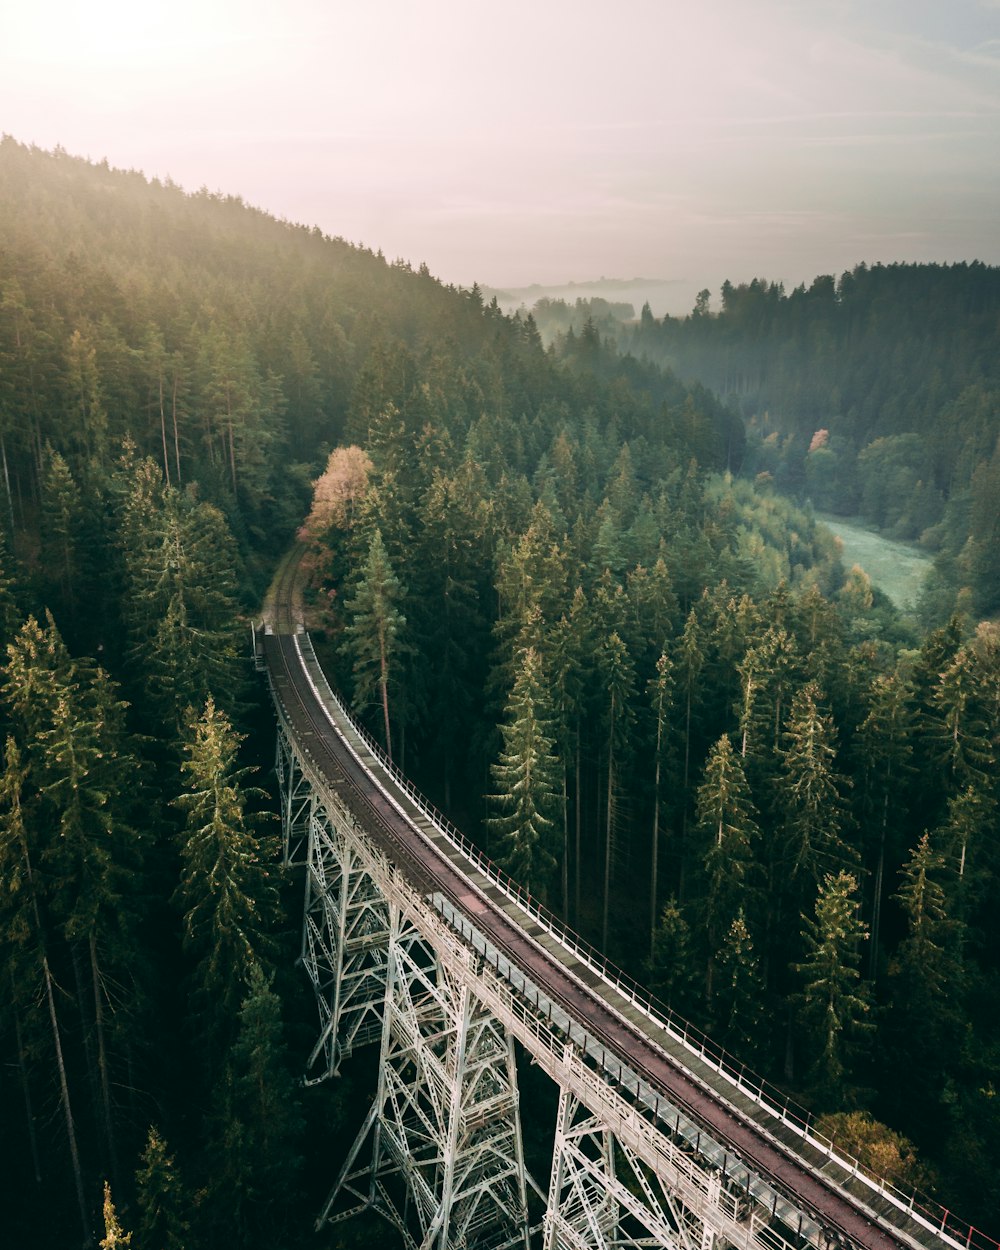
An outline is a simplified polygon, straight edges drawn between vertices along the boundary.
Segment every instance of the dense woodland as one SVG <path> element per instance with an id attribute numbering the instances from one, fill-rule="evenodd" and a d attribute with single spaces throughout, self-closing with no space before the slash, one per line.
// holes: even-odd
<path id="1" fill-rule="evenodd" d="M 903 270 L 911 285 L 883 290 L 880 315 L 923 328 L 923 358 L 946 332 L 938 389 L 906 364 L 877 378 L 878 414 L 843 395 L 777 435 L 714 396 L 707 345 L 732 311 L 674 324 L 642 317 L 643 353 L 620 354 L 592 322 L 544 348 L 537 325 L 418 270 L 206 191 L 195 193 L 5 139 L 0 144 L 0 707 L 5 739 L 0 799 L 0 1168 L 9 1237 L 59 1247 L 131 1230 L 133 1248 L 386 1244 L 387 1233 L 349 1225 L 313 1237 L 311 1226 L 366 1088 L 296 1086 L 315 1031 L 307 982 L 295 968 L 300 883 L 279 871 L 270 768 L 272 721 L 248 660 L 248 625 L 277 557 L 298 537 L 307 544 L 317 641 L 330 672 L 395 759 L 503 866 L 697 1025 L 818 1111 L 900 1180 L 917 1182 L 996 1236 L 998 939 L 997 752 L 1000 747 L 1000 631 L 989 618 L 1000 590 L 978 546 L 990 522 L 980 483 L 996 466 L 986 350 L 993 270 L 961 270 L 979 296 L 941 321 L 939 294 L 957 270 Z M 874 440 L 924 436 L 932 417 L 951 467 L 934 480 L 943 564 L 929 633 L 899 616 L 859 570 L 843 569 L 832 537 L 794 503 L 810 458 L 826 449 L 855 483 Z M 785 386 L 840 357 L 808 329 L 781 367 Z M 897 408 L 925 421 L 902 429 L 887 417 L 898 380 Z M 880 358 L 860 317 L 853 350 Z M 846 493 L 816 503 L 865 509 Z M 897 514 L 870 519 L 902 534 Z"/>
<path id="2" fill-rule="evenodd" d="M 708 386 L 745 418 L 747 433 L 746 475 L 766 474 L 787 495 L 842 516 L 859 515 L 873 528 L 899 539 L 917 541 L 937 558 L 922 610 L 926 623 L 944 624 L 956 600 L 970 615 L 994 615 L 1000 607 L 1000 362 L 996 348 L 1000 313 L 1000 270 L 977 262 L 948 265 L 860 265 L 838 278 L 826 274 L 787 293 L 781 284 L 761 279 L 738 285 L 723 283 L 716 308 L 709 290 L 701 291 L 691 316 L 656 319 L 646 306 L 637 320 L 631 307 L 600 301 L 542 301 L 534 310 L 543 338 L 577 337 L 589 328 L 619 347 Z"/>

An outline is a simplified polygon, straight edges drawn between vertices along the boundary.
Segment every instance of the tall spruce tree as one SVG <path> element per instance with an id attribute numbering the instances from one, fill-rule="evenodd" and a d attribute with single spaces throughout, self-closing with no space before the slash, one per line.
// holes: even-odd
<path id="1" fill-rule="evenodd" d="M 832 718 L 821 710 L 821 692 L 815 682 L 808 682 L 795 693 L 790 710 L 782 755 L 781 795 L 784 812 L 785 864 L 790 875 L 807 892 L 813 890 L 825 874 L 838 867 L 853 865 L 857 853 L 844 837 L 848 817 L 842 793 L 850 781 L 836 770 L 835 733 Z"/>
<path id="2" fill-rule="evenodd" d="M 381 710 L 383 739 L 388 757 L 393 758 L 390 706 L 390 690 L 395 688 L 404 647 L 403 633 L 407 621 L 400 609 L 403 591 L 389 561 L 380 530 L 376 528 L 371 536 L 367 556 L 356 587 L 346 606 L 350 618 L 343 647 L 352 664 L 354 676 L 354 706 L 362 710 L 375 701 Z"/>
<path id="3" fill-rule="evenodd" d="M 216 1104 L 208 1134 L 211 1153 L 217 1160 L 208 1193 L 208 1221 L 217 1238 L 234 1236 L 238 1245 L 261 1248 L 290 1243 L 290 1223 L 298 1195 L 303 1123 L 295 1078 L 289 1070 L 283 1036 L 280 1001 L 261 965 L 254 961 L 248 970 L 246 993 L 238 1012 L 235 1038 L 227 1054 L 222 1077 L 216 1089 Z"/>
<path id="4" fill-rule="evenodd" d="M 138 1210 L 138 1222 L 136 1228 L 139 1250 L 187 1250 L 190 1230 L 190 1203 L 173 1157 L 168 1151 L 166 1143 L 155 1127 L 150 1126 L 147 1139 L 136 1175 L 136 1203 Z"/>
<path id="5" fill-rule="evenodd" d="M 268 948 L 276 905 L 276 890 L 270 866 L 271 840 L 257 833 L 258 819 L 248 810 L 248 801 L 264 795 L 246 783 L 252 770 L 238 765 L 237 754 L 241 739 L 210 696 L 201 715 L 189 720 L 181 771 L 184 789 L 174 802 L 186 815 L 181 850 L 182 871 L 174 899 L 183 916 L 183 945 L 193 961 L 194 1005 L 206 1037 L 217 1041 L 230 1035 L 250 982 L 251 969 Z"/>
<path id="6" fill-rule="evenodd" d="M 609 933 L 610 897 L 617 848 L 615 837 L 620 776 L 629 744 L 629 733 L 634 717 L 630 702 L 634 692 L 635 679 L 634 666 L 625 644 L 617 632 L 612 632 L 600 650 L 598 660 L 605 691 L 605 753 L 607 762 L 605 788 L 602 935 L 602 950 L 607 950 Z"/>
<path id="7" fill-rule="evenodd" d="M 486 825 L 498 840 L 495 857 L 502 868 L 535 896 L 546 902 L 553 887 L 558 864 L 560 789 L 560 763 L 555 754 L 551 732 L 552 716 L 545 688 L 541 659 L 534 647 L 522 651 L 520 667 L 506 708 L 507 723 L 501 727 L 504 745 L 499 761 L 490 768 L 497 787 L 489 802 L 500 814 L 489 819 Z"/>
<path id="8" fill-rule="evenodd" d="M 862 943 L 869 935 L 860 917 L 856 877 L 844 871 L 824 875 L 816 899 L 814 917 L 804 917 L 805 958 L 794 967 L 800 979 L 799 1014 L 807 1065 L 806 1080 L 821 1109 L 841 1109 L 856 1099 L 855 1065 L 874 1028 L 869 987 L 861 975 Z"/>
<path id="9" fill-rule="evenodd" d="M 711 1006 L 715 954 L 721 947 L 737 913 L 752 909 L 758 889 L 754 844 L 759 838 L 756 814 L 739 755 L 734 751 L 728 735 L 724 734 L 710 751 L 697 797 L 696 830 L 701 846 L 701 870 L 705 883 L 704 899 L 705 935 L 707 944 L 706 999 Z"/>

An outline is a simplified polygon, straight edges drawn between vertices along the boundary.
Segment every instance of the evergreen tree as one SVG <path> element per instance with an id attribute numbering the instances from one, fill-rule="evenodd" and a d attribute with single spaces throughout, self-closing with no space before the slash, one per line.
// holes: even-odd
<path id="1" fill-rule="evenodd" d="M 138 1210 L 137 1230 L 139 1250 L 187 1250 L 190 1230 L 189 1214 L 189 1201 L 172 1155 L 168 1152 L 166 1144 L 156 1129 L 151 1125 L 136 1176 L 136 1199 Z"/>
<path id="2" fill-rule="evenodd" d="M 873 976 L 877 959 L 887 851 L 894 851 L 907 811 L 905 782 L 911 773 L 912 739 L 912 722 L 907 701 L 907 688 L 897 674 L 875 676 L 870 688 L 867 714 L 858 731 L 858 742 L 863 772 L 861 792 L 862 822 L 868 844 L 868 854 L 874 861 L 872 892 L 871 957 L 869 975 Z"/>
<path id="3" fill-rule="evenodd" d="M 555 747 L 562 764 L 563 858 L 563 889 L 565 914 L 569 916 L 569 876 L 570 809 L 569 767 L 572 760 L 573 783 L 573 913 L 579 925 L 581 909 L 583 798 L 583 723 L 587 705 L 587 677 L 592 656 L 593 642 L 589 607 L 582 588 L 577 587 L 568 614 L 563 614 L 550 632 L 546 643 L 555 689 Z"/>
<path id="4" fill-rule="evenodd" d="M 0 922 L 0 956 L 15 998 L 14 1011 L 40 997 L 35 989 L 39 972 L 45 1007 L 45 1023 L 40 1030 L 51 1046 L 58 1084 L 58 1099 L 62 1114 L 73 1177 L 76 1200 L 85 1238 L 89 1237 L 89 1213 L 85 1195 L 76 1116 L 74 1112 L 63 1040 L 64 1026 L 60 1023 L 57 987 L 49 958 L 50 934 L 44 919 L 42 890 L 35 873 L 30 835 L 26 825 L 22 799 L 27 774 L 15 740 L 8 736 L 0 788 Z"/>
<path id="5" fill-rule="evenodd" d="M 103 1216 L 105 1234 L 99 1244 L 101 1250 L 120 1250 L 131 1245 L 132 1234 L 123 1231 L 112 1197 L 110 1185 L 105 1179 L 104 1185 Z"/>
<path id="6" fill-rule="evenodd" d="M 134 684 L 142 689 L 141 709 L 170 732 L 180 731 L 190 706 L 202 706 L 209 693 L 220 700 L 231 714 L 237 706 L 243 685 L 238 662 L 241 627 L 236 580 L 239 561 L 227 522 L 219 510 L 159 486 L 158 471 L 142 463 L 123 506 L 119 537 L 123 550 L 129 654 Z"/>
<path id="7" fill-rule="evenodd" d="M 702 783 L 698 790 L 696 830 L 704 847 L 702 865 L 706 886 L 704 901 L 705 929 L 708 951 L 706 998 L 711 1006 L 714 954 L 721 946 L 736 914 L 753 905 L 755 892 L 754 844 L 759 837 L 755 811 L 739 756 L 733 749 L 728 736 L 724 734 L 709 754 Z"/>
<path id="8" fill-rule="evenodd" d="M 836 753 L 832 718 L 820 710 L 820 692 L 815 683 L 809 682 L 796 692 L 790 709 L 783 753 L 782 797 L 784 809 L 785 861 L 792 880 L 807 883 L 799 888 L 812 889 L 833 867 L 855 862 L 856 852 L 843 838 L 847 817 L 842 792 L 850 781 L 835 770 Z"/>
<path id="9" fill-rule="evenodd" d="M 557 862 L 560 767 L 550 734 L 551 714 L 546 696 L 541 661 L 537 652 L 532 647 L 522 652 L 521 665 L 506 710 L 508 723 L 501 727 L 504 745 L 499 761 L 490 769 L 498 789 L 489 800 L 501 812 L 486 823 L 499 842 L 495 857 L 502 868 L 530 892 L 545 902 L 554 883 Z"/>
<path id="10" fill-rule="evenodd" d="M 648 967 L 648 981 L 651 992 L 670 1009 L 684 1016 L 689 1015 L 696 1000 L 695 981 L 693 974 L 690 928 L 675 897 L 671 896 L 664 906 L 654 935 L 652 955 Z"/>
<path id="11" fill-rule="evenodd" d="M 390 687 L 396 687 L 397 671 L 404 649 L 402 634 L 407 622 L 399 607 L 403 597 L 403 592 L 390 564 L 380 530 L 376 527 L 370 540 L 367 557 L 354 593 L 346 605 L 350 620 L 343 648 L 352 662 L 354 677 L 354 705 L 360 708 L 367 707 L 376 697 L 381 710 L 384 741 L 387 754 L 392 759 L 392 744 L 390 714 Z"/>
<path id="12" fill-rule="evenodd" d="M 46 450 L 46 466 L 42 492 L 42 552 L 44 576 L 56 598 L 56 602 L 70 614 L 76 611 L 82 581 L 78 545 L 83 527 L 83 502 L 80 488 L 64 457 L 49 446 Z"/>
<path id="13" fill-rule="evenodd" d="M 756 1055 L 766 1053 L 766 1008 L 764 1000 L 764 980 L 744 913 L 741 906 L 733 919 L 723 943 L 716 954 L 711 1011 L 713 1037 L 747 1063 Z"/>
<path id="14" fill-rule="evenodd" d="M 870 991 L 860 974 L 861 944 L 868 935 L 858 913 L 857 879 L 844 871 L 826 874 L 819 886 L 813 918 L 804 918 L 805 959 L 794 967 L 802 983 L 799 1012 L 808 1059 L 807 1079 L 814 1096 L 822 1107 L 840 1107 L 858 1096 L 853 1083 L 855 1064 L 874 1026 L 871 1016 Z"/>
<path id="15" fill-rule="evenodd" d="M 961 926 L 950 918 L 943 884 L 944 860 L 925 832 L 903 867 L 899 891 L 894 897 L 906 919 L 907 931 L 889 964 L 890 1005 L 884 1030 L 886 1067 L 907 1072 L 907 1095 L 899 1097 L 891 1080 L 884 1082 L 894 1096 L 890 1102 L 900 1123 L 915 1133 L 933 1132 L 945 1110 L 949 1057 L 961 1051 L 964 1025 L 966 981 L 960 966 Z"/>
<path id="16" fill-rule="evenodd" d="M 602 949 L 607 951 L 609 924 L 610 896 L 616 847 L 615 839 L 616 803 L 620 774 L 629 742 L 629 731 L 633 718 L 630 701 L 634 692 L 634 668 L 625 644 L 616 631 L 607 638 L 599 654 L 598 661 L 606 693 L 606 755 L 607 759 L 604 826 L 605 831 L 602 929 Z"/>
<path id="17" fill-rule="evenodd" d="M 227 1056 L 210 1137 L 217 1160 L 208 1196 L 209 1222 L 215 1226 L 217 1236 L 234 1237 L 238 1245 L 266 1247 L 285 1243 L 298 1192 L 303 1123 L 295 1080 L 287 1068 L 279 999 L 259 963 L 253 962 L 248 970 L 246 995 L 238 1012 L 236 1036 Z"/>
<path id="18" fill-rule="evenodd" d="M 654 761 L 653 816 L 651 836 L 650 885 L 650 947 L 651 955 L 658 911 L 658 894 L 662 767 L 668 740 L 667 719 L 671 704 L 672 682 L 672 665 L 665 649 L 657 660 L 655 677 L 649 681 L 649 691 L 656 728 Z"/>
<path id="19" fill-rule="evenodd" d="M 210 697 L 201 715 L 189 720 L 181 771 L 185 790 L 174 802 L 186 815 L 181 852 L 182 872 L 174 898 L 183 916 L 183 945 L 194 961 L 195 1005 L 207 1038 L 227 1037 L 249 985 L 251 970 L 270 945 L 269 933 L 277 900 L 268 863 L 271 839 L 258 837 L 255 817 L 247 811 L 247 801 L 264 795 L 245 783 L 252 770 L 238 766 L 237 753 L 241 739 Z"/>

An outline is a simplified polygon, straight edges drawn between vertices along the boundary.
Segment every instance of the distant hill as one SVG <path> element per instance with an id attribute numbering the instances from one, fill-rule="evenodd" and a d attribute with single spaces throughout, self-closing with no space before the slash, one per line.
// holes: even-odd
<path id="1" fill-rule="evenodd" d="M 632 317 L 636 317 L 645 302 L 656 316 L 675 315 L 689 310 L 694 301 L 694 284 L 683 279 L 637 277 L 628 279 L 602 277 L 592 281 L 570 281 L 561 285 L 535 284 L 517 288 L 484 288 L 484 295 L 488 300 L 495 297 L 502 308 L 509 313 L 521 308 L 530 311 L 539 300 L 559 300 L 568 301 L 602 299 L 615 304 L 623 303 L 632 305 Z"/>

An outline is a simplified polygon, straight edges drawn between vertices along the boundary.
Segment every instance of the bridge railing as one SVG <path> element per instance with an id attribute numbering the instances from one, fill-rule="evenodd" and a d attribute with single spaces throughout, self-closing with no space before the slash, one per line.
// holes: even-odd
<path id="1" fill-rule="evenodd" d="M 321 678 L 322 692 L 337 708 L 384 771 L 428 820 L 510 900 L 527 912 L 538 924 L 629 1002 L 718 1073 L 795 1131 L 801 1138 L 932 1231 L 969 1250 L 1000 1250 L 1000 1242 L 970 1225 L 917 1188 L 902 1188 L 883 1178 L 851 1154 L 835 1149 L 836 1141 L 816 1129 L 816 1117 L 779 1088 L 755 1072 L 702 1031 L 654 997 L 641 983 L 609 960 L 605 954 L 573 930 L 568 924 L 534 897 L 481 850 L 419 791 L 410 779 L 394 764 L 374 737 L 359 723 L 326 679 L 307 632 L 299 635 L 300 650 L 314 663 Z"/>

